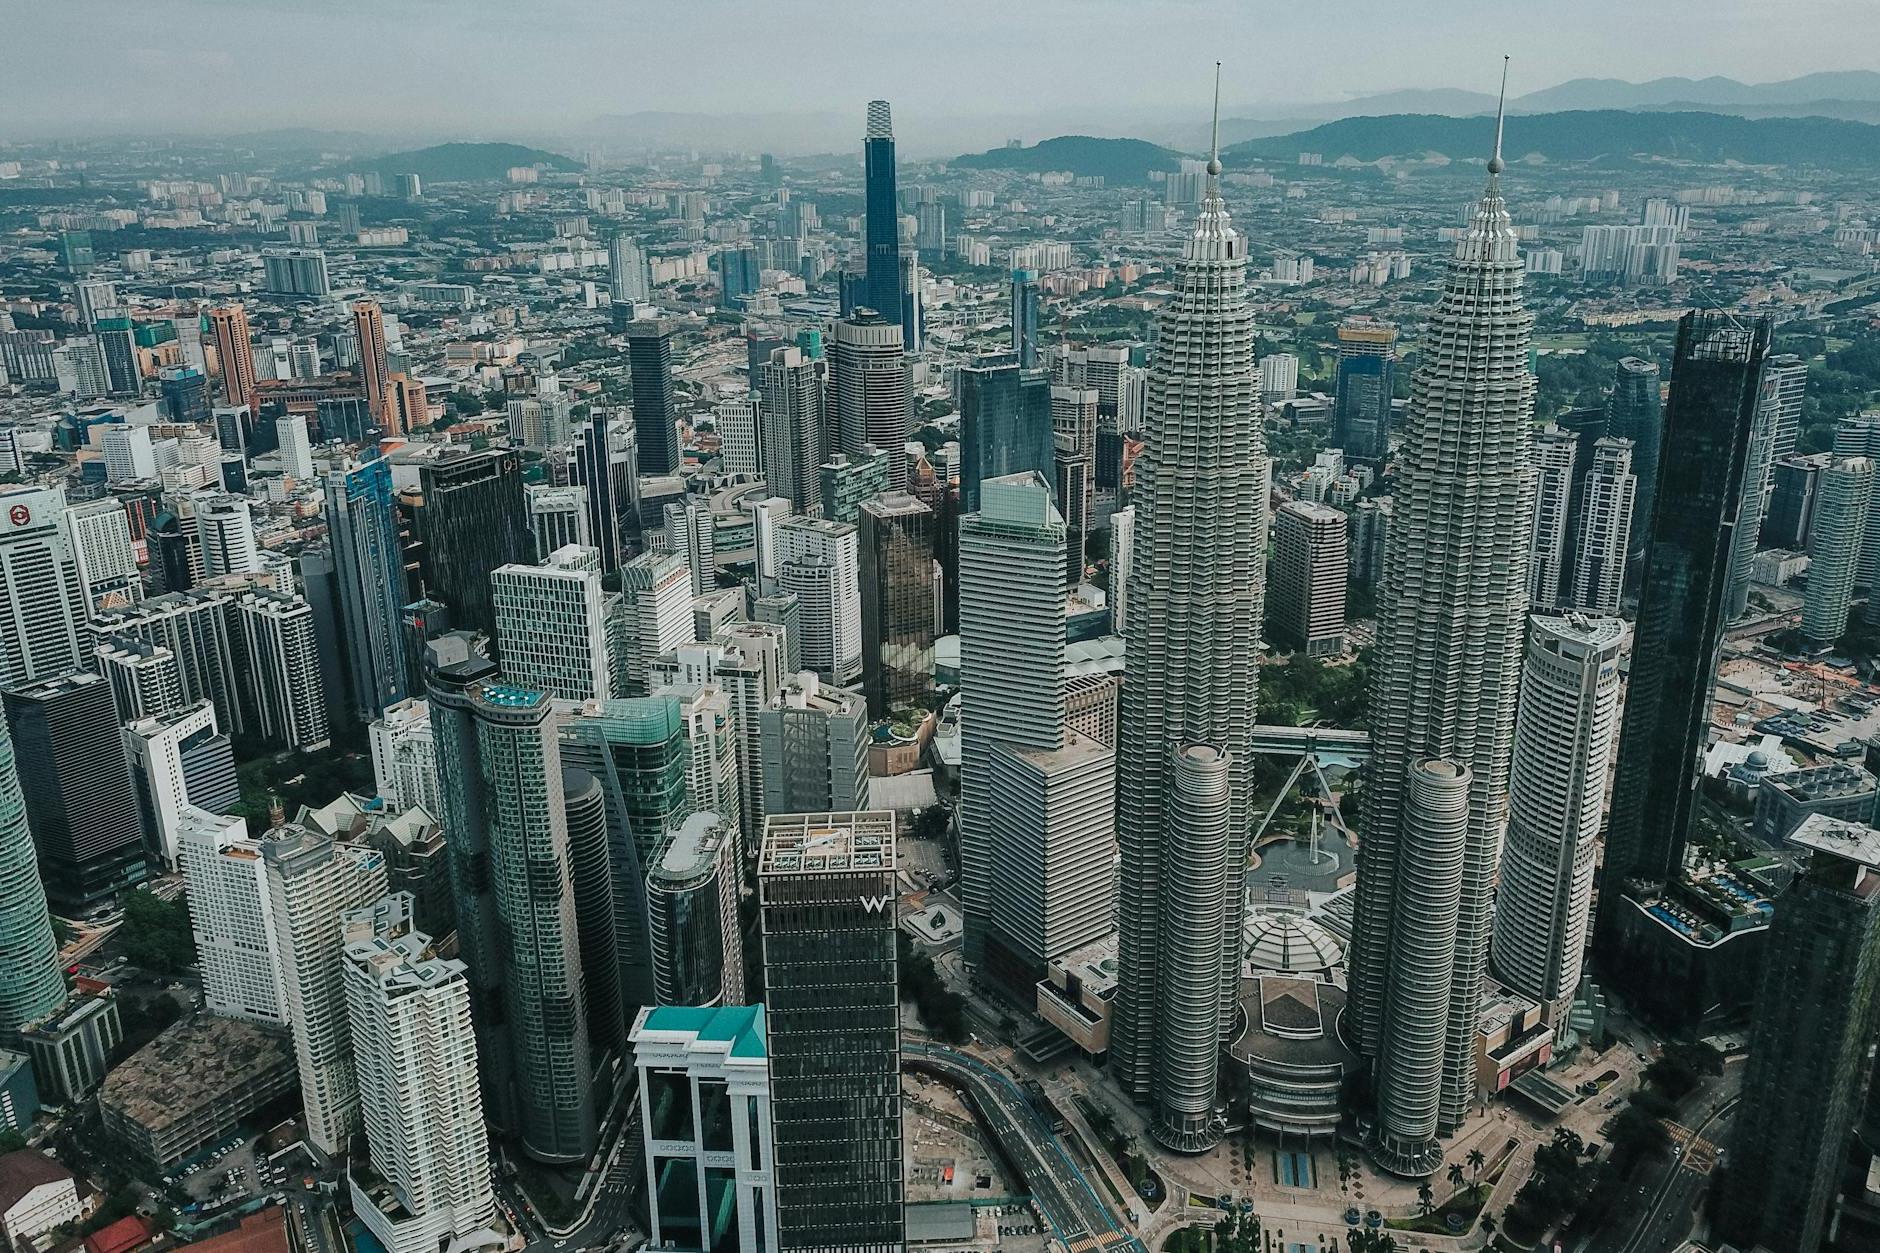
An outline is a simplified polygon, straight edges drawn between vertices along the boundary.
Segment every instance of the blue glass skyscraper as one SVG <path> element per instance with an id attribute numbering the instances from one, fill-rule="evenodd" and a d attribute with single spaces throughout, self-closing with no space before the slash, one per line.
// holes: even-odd
<path id="1" fill-rule="evenodd" d="M 1039 297 L 1038 276 L 1035 270 L 1021 268 L 1011 271 L 1012 346 L 1021 369 L 1032 369 L 1038 366 L 1038 331 Z"/>
<path id="2" fill-rule="evenodd" d="M 864 147 L 865 187 L 865 267 L 862 303 L 889 319 L 901 319 L 902 297 L 895 149 L 889 101 L 877 100 L 869 102 Z"/>
<path id="3" fill-rule="evenodd" d="M 961 418 L 960 512 L 971 513 L 979 511 L 980 485 L 986 479 L 1033 471 L 1053 481 L 1055 465 L 1049 376 L 1042 370 L 1022 370 L 1014 353 L 992 353 L 980 357 L 957 371 L 958 400 Z"/>
<path id="4" fill-rule="evenodd" d="M 407 601 L 390 466 L 384 458 L 379 457 L 335 469 L 326 482 L 326 512 L 343 622 L 350 692 L 357 718 L 376 719 L 385 707 L 407 698 L 412 689 L 401 638 L 401 609 Z"/>

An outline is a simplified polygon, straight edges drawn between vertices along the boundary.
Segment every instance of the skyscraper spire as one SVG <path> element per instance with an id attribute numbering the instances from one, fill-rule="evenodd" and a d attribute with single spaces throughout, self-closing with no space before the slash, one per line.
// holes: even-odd
<path id="1" fill-rule="evenodd" d="M 1217 69 L 1216 138 L 1206 196 L 1175 272 L 1175 294 L 1159 314 L 1156 355 L 1146 386 L 1145 450 L 1135 465 L 1137 522 L 1128 590 L 1129 662 L 1119 748 L 1119 835 L 1125 891 L 1119 903 L 1120 973 L 1111 1057 L 1112 1073 L 1133 1097 L 1150 1105 L 1150 1134 L 1160 1143 L 1181 1152 L 1202 1152 L 1218 1142 L 1223 1124 L 1219 1069 L 1222 1033 L 1234 1023 L 1243 878 L 1251 819 L 1252 728 L 1258 680 L 1257 624 L 1262 621 L 1269 471 L 1254 368 L 1252 311 L 1246 299 L 1246 251 L 1219 193 Z"/>
<path id="2" fill-rule="evenodd" d="M 1210 179 L 1218 179 L 1222 169 L 1219 157 L 1219 112 L 1221 64 L 1218 60 L 1215 64 L 1216 71 L 1214 91 L 1211 148 L 1211 153 L 1207 168 Z"/>
<path id="3" fill-rule="evenodd" d="M 1506 89 L 1509 57 L 1504 54 L 1504 66 L 1498 103 L 1494 149 L 1487 168 L 1491 177 L 1499 175 L 1505 167 L 1502 152 Z"/>

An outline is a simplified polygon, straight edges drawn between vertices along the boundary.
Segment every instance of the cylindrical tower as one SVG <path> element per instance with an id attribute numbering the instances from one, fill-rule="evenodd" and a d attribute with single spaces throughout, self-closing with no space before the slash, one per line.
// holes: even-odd
<path id="1" fill-rule="evenodd" d="M 1218 1139 L 1214 1113 L 1220 1051 L 1217 1035 L 1205 1028 L 1219 1019 L 1224 985 L 1220 976 L 1229 934 L 1222 921 L 1230 904 L 1240 901 L 1230 863 L 1233 806 L 1231 756 L 1219 745 L 1196 743 L 1177 748 L 1172 754 L 1164 868 L 1165 911 L 1162 917 L 1162 992 L 1164 1012 L 1177 1021 L 1199 1024 L 1203 1029 L 1163 1037 L 1156 1061 L 1156 1112 L 1150 1131 L 1159 1143 L 1181 1152 L 1202 1151 Z"/>
<path id="2" fill-rule="evenodd" d="M 1379 1062 L 1377 1161 L 1384 1168 L 1406 1176 L 1425 1176 L 1441 1165 L 1442 1151 L 1438 1137 L 1444 1066 L 1444 1046 L 1457 944 L 1457 926 L 1468 834 L 1471 771 L 1462 762 L 1442 758 L 1424 758 L 1409 768 L 1403 844 L 1397 860 L 1396 911 L 1391 958 L 1394 969 L 1417 974 L 1390 981 Z"/>
<path id="3" fill-rule="evenodd" d="M 1841 457 L 1821 472 L 1815 515 L 1810 532 L 1812 556 L 1800 628 L 1810 640 L 1823 645 L 1833 644 L 1845 632 L 1870 505 L 1876 463 L 1866 456 Z"/>
<path id="4" fill-rule="evenodd" d="M 738 1003 L 743 999 L 742 960 L 737 918 L 736 831 L 716 813 L 699 810 L 661 840 L 648 871 L 646 892 L 655 997 L 660 1005 L 703 1006 Z"/>
<path id="5" fill-rule="evenodd" d="M 606 808 L 600 780 L 585 770 L 564 766 L 562 773 L 569 857 L 590 1048 L 624 1057 L 627 1025 L 623 1017 Z"/>
<path id="6" fill-rule="evenodd" d="M 4 720 L 0 720 L 0 1044 L 9 1042 L 21 1027 L 58 1011 L 65 999 L 65 988 L 35 848 L 29 829 L 12 744 Z"/>

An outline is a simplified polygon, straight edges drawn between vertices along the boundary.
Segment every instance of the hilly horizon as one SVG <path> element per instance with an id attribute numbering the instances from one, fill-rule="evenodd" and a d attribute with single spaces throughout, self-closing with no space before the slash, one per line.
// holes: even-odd
<path id="1" fill-rule="evenodd" d="M 389 175 L 416 173 L 423 182 L 470 182 L 502 180 L 511 167 L 541 165 L 553 170 L 573 173 L 585 168 L 583 163 L 551 151 L 512 143 L 488 142 L 448 142 L 372 158 L 364 167 Z"/>

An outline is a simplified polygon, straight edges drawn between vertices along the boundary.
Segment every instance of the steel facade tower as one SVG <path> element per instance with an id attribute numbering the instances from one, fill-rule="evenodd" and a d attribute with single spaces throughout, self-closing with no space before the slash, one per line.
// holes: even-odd
<path id="1" fill-rule="evenodd" d="M 895 146 L 889 101 L 877 100 L 869 102 L 864 146 L 865 212 L 865 267 L 862 304 L 899 326 L 902 315 L 902 300 Z"/>
<path id="2" fill-rule="evenodd" d="M 1459 1126 L 1474 1096 L 1473 1048 L 1489 937 L 1491 889 L 1506 803 L 1521 660 L 1534 480 L 1530 426 L 1536 384 L 1527 362 L 1533 319 L 1522 303 L 1523 263 L 1500 187 L 1500 124 L 1486 190 L 1454 255 L 1425 335 L 1404 428 L 1378 615 L 1379 644 L 1370 697 L 1374 749 L 1365 795 L 1365 839 L 1359 867 L 1348 1033 L 1376 1066 L 1375 1158 L 1392 1173 L 1423 1176 L 1441 1164 L 1438 1135 Z"/>
<path id="3" fill-rule="evenodd" d="M 1183 1151 L 1203 1151 L 1218 1141 L 1218 1044 L 1234 1012 L 1242 897 L 1240 884 L 1250 823 L 1251 730 L 1255 720 L 1258 644 L 1263 607 L 1269 473 L 1254 356 L 1253 314 L 1245 298 L 1246 242 L 1232 227 L 1220 193 L 1218 152 L 1209 162 L 1206 195 L 1176 270 L 1175 295 L 1160 314 L 1157 355 L 1146 387 L 1146 448 L 1136 463 L 1136 520 L 1120 753 L 1121 969 L 1111 1054 L 1113 1070 L 1124 1089 L 1152 1106 L 1151 1132 L 1161 1144 Z M 1176 827 L 1171 814 L 1177 760 L 1199 746 L 1225 758 L 1227 821 Z M 1203 950 L 1220 955 L 1214 987 L 1168 996 L 1170 972 L 1192 969 Z M 1204 829 L 1227 845 L 1204 858 L 1192 856 L 1193 835 Z"/>

